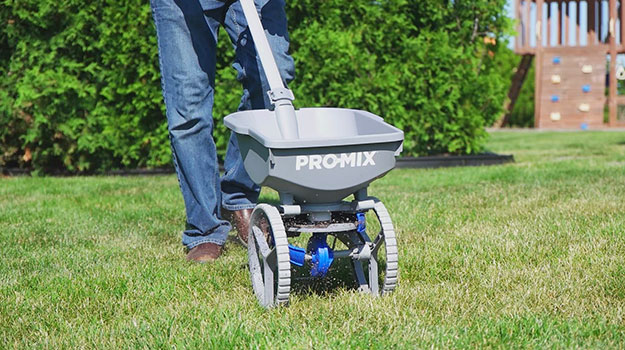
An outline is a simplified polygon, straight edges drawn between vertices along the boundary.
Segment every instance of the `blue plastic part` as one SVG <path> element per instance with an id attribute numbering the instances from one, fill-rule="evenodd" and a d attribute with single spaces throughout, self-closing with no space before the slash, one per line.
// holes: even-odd
<path id="1" fill-rule="evenodd" d="M 357 231 L 358 233 L 362 233 L 366 231 L 366 222 L 365 213 L 364 213 L 361 212 L 356 214 L 357 220 L 358 221 L 357 226 Z"/>
<path id="2" fill-rule="evenodd" d="M 561 63 L 561 59 L 560 56 L 555 56 L 553 59 L 553 64 L 559 64 Z"/>
<path id="3" fill-rule="evenodd" d="M 589 127 L 587 123 L 581 123 L 580 127 L 582 131 L 583 130 L 588 130 Z"/>
<path id="4" fill-rule="evenodd" d="M 300 267 L 304 265 L 305 261 L 305 256 L 306 250 L 302 248 L 289 244 L 288 247 L 289 248 L 290 262 L 295 265 Z"/>
<path id="5" fill-rule="evenodd" d="M 590 85 L 585 85 L 582 87 L 582 91 L 585 93 L 589 93 L 591 90 L 591 89 Z"/>
<path id="6" fill-rule="evenodd" d="M 559 100 L 560 100 L 558 95 L 552 95 L 551 97 L 551 101 L 555 103 L 555 102 L 559 102 Z"/>
<path id="7" fill-rule="evenodd" d="M 327 273 L 333 261 L 333 251 L 328 245 L 326 241 L 327 234 L 313 234 L 309 241 L 308 245 L 311 252 L 312 257 L 311 262 L 312 263 L 311 274 L 314 277 L 324 277 Z"/>

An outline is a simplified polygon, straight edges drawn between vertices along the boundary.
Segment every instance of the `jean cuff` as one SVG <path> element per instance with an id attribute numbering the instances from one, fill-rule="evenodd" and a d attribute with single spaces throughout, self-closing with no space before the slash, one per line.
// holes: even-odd
<path id="1" fill-rule="evenodd" d="M 193 242 L 187 245 L 186 246 L 187 249 L 190 250 L 199 245 L 206 243 L 212 243 L 222 246 L 225 244 L 225 241 L 220 242 L 220 240 L 217 240 L 209 238 L 204 238 L 204 239 L 196 241 Z"/>
<path id="2" fill-rule="evenodd" d="M 249 209 L 254 209 L 256 206 L 256 204 L 251 203 L 247 204 L 243 204 L 231 205 L 226 204 L 222 202 L 222 208 L 226 209 L 230 211 L 235 211 Z"/>
<path id="3" fill-rule="evenodd" d="M 226 242 L 228 235 L 232 228 L 228 222 L 225 222 L 225 224 L 219 226 L 212 230 L 212 232 L 202 235 L 189 235 L 183 232 L 182 242 L 185 247 L 190 250 L 199 245 L 205 243 L 213 243 L 218 245 L 223 246 Z"/>

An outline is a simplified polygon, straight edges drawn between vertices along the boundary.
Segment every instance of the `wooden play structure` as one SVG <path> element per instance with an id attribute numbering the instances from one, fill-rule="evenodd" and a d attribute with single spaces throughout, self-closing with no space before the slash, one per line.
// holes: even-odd
<path id="1" fill-rule="evenodd" d="M 515 11 L 517 22 L 517 36 L 515 42 L 515 52 L 523 56 L 515 75 L 509 94 L 510 102 L 507 111 L 511 111 L 533 60 L 535 61 L 535 127 L 557 129 L 596 129 L 610 127 L 625 127 L 625 96 L 618 96 L 617 88 L 618 78 L 625 79 L 625 69 L 617 66 L 617 55 L 625 52 L 625 26 L 621 23 L 625 16 L 624 0 L 589 0 L 583 1 L 515 0 Z M 603 121 L 605 111 L 609 111 L 607 121 Z M 508 121 L 506 116 L 502 121 L 504 125 Z"/>

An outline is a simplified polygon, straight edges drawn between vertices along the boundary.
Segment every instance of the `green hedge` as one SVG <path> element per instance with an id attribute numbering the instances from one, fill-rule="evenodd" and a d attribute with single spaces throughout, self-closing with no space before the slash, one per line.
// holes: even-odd
<path id="1" fill-rule="evenodd" d="M 146 1 L 97 1 L 4 0 L 0 6 L 0 120 L 0 167 L 25 167 L 41 172 L 95 172 L 109 169 L 168 166 L 171 160 L 160 87 L 156 40 L 149 6 Z M 482 150 L 487 135 L 483 129 L 500 115 L 509 78 L 498 73 L 494 57 L 504 44 L 485 44 L 484 36 L 500 38 L 508 33 L 509 23 L 504 14 L 504 0 L 452 1 L 420 1 L 386 0 L 369 2 L 334 0 L 287 0 L 293 55 L 296 61 L 296 80 L 292 85 L 299 106 L 335 106 L 369 110 L 406 131 L 405 155 L 474 153 Z M 237 108 L 241 91 L 230 64 L 234 54 L 223 30 L 220 40 L 215 112 L 217 145 L 223 154 L 228 132 L 219 120 Z"/>

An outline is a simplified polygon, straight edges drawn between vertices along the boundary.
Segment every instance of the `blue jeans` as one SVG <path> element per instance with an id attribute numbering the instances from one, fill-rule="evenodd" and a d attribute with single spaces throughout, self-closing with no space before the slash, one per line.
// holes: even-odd
<path id="1" fill-rule="evenodd" d="M 218 28 L 223 24 L 237 53 L 233 66 L 238 72 L 237 79 L 243 84 L 243 94 L 239 110 L 260 109 L 270 108 L 271 104 L 266 93 L 269 89 L 239 2 L 226 6 L 225 1 L 213 0 L 150 0 L 157 33 L 163 92 L 174 164 L 186 209 L 186 228 L 182 236 L 182 243 L 189 249 L 203 243 L 210 242 L 223 245 L 231 228 L 230 224 L 220 217 L 220 205 L 229 210 L 253 209 L 261 189 L 249 177 L 244 168 L 235 135 L 231 135 L 225 159 L 225 175 L 220 179 L 215 143 L 212 136 L 213 126 L 212 112 L 214 97 Z M 294 63 L 288 53 L 289 43 L 284 0 L 255 0 L 256 4 L 285 84 L 292 80 L 294 75 Z"/>

